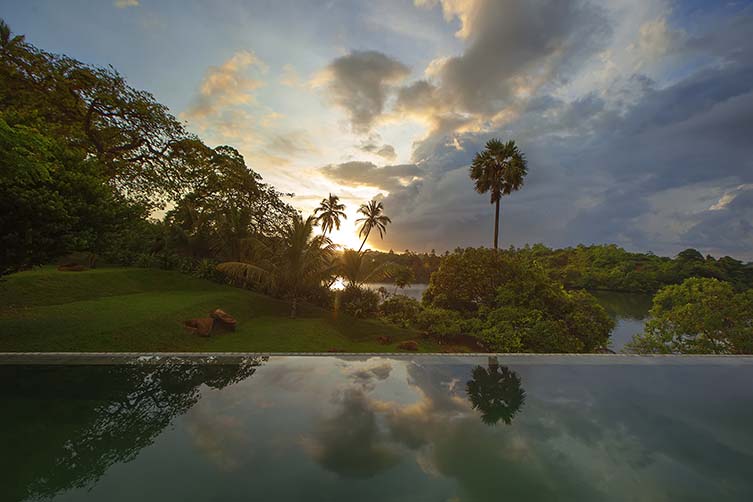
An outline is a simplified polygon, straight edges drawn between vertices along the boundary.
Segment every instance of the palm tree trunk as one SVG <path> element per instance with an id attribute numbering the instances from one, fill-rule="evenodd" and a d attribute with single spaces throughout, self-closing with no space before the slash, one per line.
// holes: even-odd
<path id="1" fill-rule="evenodd" d="M 499 225 L 500 211 L 500 199 L 498 198 L 496 202 L 495 213 L 495 217 L 494 240 L 494 249 L 497 250 L 498 248 Z"/>
<path id="2" fill-rule="evenodd" d="M 368 231 L 365 236 L 362 242 L 360 248 L 359 246 L 358 253 L 360 253 L 361 252 L 363 247 L 369 236 L 370 231 Z"/>

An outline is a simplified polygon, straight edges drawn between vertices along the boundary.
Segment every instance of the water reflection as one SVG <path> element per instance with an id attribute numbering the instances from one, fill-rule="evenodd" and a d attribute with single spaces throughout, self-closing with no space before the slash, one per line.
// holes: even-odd
<path id="1" fill-rule="evenodd" d="M 363 356 L 332 358 L 274 358 L 263 366 L 190 368 L 127 367 L 91 368 L 0 368 L 3 413 L 0 417 L 3 450 L 0 500 L 140 500 L 183 501 L 256 499 L 328 501 L 435 500 L 489 501 L 504 498 L 515 500 L 753 500 L 749 469 L 753 462 L 753 359 L 650 360 L 628 365 L 625 358 L 450 358 L 430 357 L 392 358 Z"/>
<path id="2" fill-rule="evenodd" d="M 506 367 L 500 367 L 497 357 L 489 357 L 488 369 L 477 365 L 472 372 L 472 380 L 468 381 L 466 387 L 466 392 L 473 408 L 481 413 L 480 418 L 487 425 L 495 425 L 502 419 L 506 425 L 510 425 L 514 416 L 520 409 L 524 403 L 525 393 L 521 386 L 521 379 L 515 372 Z"/>
<path id="3" fill-rule="evenodd" d="M 10 501 L 53 497 L 61 491 L 92 486 L 114 464 L 130 461 L 145 447 L 153 443 L 174 418 L 185 413 L 198 402 L 201 384 L 218 390 L 248 378 L 261 363 L 261 359 L 249 359 L 240 364 L 229 365 L 211 364 L 186 364 L 174 361 L 161 364 L 109 365 L 89 367 L 71 366 L 0 366 L 0 394 L 3 404 L 0 425 L 4 437 L 0 472 L 14 482 L 0 485 L 0 499 Z"/>

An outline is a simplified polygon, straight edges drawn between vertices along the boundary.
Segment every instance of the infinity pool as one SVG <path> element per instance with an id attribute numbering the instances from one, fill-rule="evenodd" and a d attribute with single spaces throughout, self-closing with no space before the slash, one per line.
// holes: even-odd
<path id="1" fill-rule="evenodd" d="M 187 358 L 150 357 L 110 360 L 66 360 L 64 364 L 0 363 L 0 500 L 113 501 L 316 501 L 683 500 L 753 500 L 753 358 L 646 358 L 616 356 L 402 357 L 274 357 L 266 358 Z"/>

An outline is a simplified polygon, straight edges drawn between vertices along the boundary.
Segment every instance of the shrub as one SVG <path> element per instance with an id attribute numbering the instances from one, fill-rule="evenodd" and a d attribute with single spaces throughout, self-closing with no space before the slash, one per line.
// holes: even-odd
<path id="1" fill-rule="evenodd" d="M 445 339 L 455 337 L 463 334 L 464 321 L 461 315 L 457 311 L 433 307 L 429 307 L 422 310 L 417 317 L 417 326 L 428 334 L 441 339 Z"/>
<path id="2" fill-rule="evenodd" d="M 369 289 L 357 286 L 349 285 L 340 292 L 340 305 L 343 310 L 354 317 L 362 318 L 365 317 L 372 317 L 376 315 L 378 311 L 379 301 L 379 295 L 375 292 Z"/>
<path id="3" fill-rule="evenodd" d="M 421 305 L 417 300 L 403 295 L 395 295 L 385 300 L 379 307 L 379 315 L 385 320 L 403 327 L 409 327 L 416 323 L 418 316 L 421 311 Z"/>
<path id="4" fill-rule="evenodd" d="M 730 283 L 711 278 L 689 278 L 679 285 L 666 286 L 655 295 L 650 313 L 650 319 L 646 322 L 643 333 L 635 336 L 627 348 L 640 353 L 743 354 L 753 353 L 753 290 L 737 293 Z"/>

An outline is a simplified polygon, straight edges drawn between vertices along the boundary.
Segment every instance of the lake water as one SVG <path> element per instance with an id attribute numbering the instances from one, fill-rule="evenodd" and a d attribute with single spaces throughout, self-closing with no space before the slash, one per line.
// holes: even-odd
<path id="1" fill-rule="evenodd" d="M 611 335 L 610 348 L 619 353 L 635 334 L 642 332 L 644 323 L 651 305 L 652 296 L 648 294 L 641 294 L 604 291 L 596 291 L 592 293 L 607 311 L 616 320 L 616 325 Z M 415 284 L 402 290 L 398 289 L 397 292 L 416 299 L 420 301 L 428 284 Z M 395 284 L 383 283 L 373 283 L 366 286 L 375 290 L 383 287 L 391 293 L 395 292 Z"/>
<path id="2" fill-rule="evenodd" d="M 570 500 L 579 502 L 613 500 L 753 500 L 753 385 L 753 358 L 641 358 L 634 356 L 534 356 L 505 356 L 496 361 L 483 357 L 277 357 L 247 360 L 243 365 L 186 363 L 153 364 L 157 359 L 138 364 L 33 366 L 0 364 L 0 445 L 0 500 L 7 502 L 30 500 L 83 501 L 416 501 Z"/>

